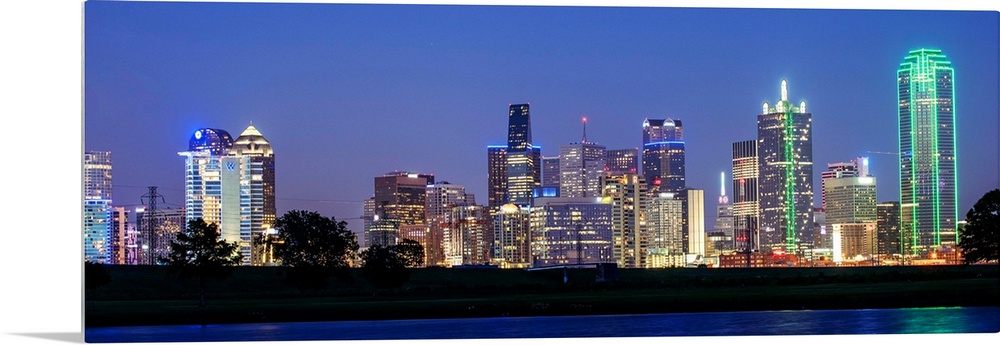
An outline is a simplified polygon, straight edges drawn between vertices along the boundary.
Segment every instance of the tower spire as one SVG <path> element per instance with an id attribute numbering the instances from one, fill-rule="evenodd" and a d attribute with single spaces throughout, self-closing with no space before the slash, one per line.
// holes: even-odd
<path id="1" fill-rule="evenodd" d="M 721 193 L 720 195 L 724 196 L 726 195 L 725 188 L 725 174 L 726 173 L 722 172 L 720 174 L 720 179 Z"/>
<path id="2" fill-rule="evenodd" d="M 788 99 L 787 84 L 786 80 L 783 79 L 781 83 L 781 100 L 783 101 L 787 101 Z"/>
<path id="3" fill-rule="evenodd" d="M 587 120 L 586 116 L 584 116 L 582 117 L 583 129 L 583 133 L 582 142 L 585 143 L 587 142 L 586 135 L 586 124 Z"/>

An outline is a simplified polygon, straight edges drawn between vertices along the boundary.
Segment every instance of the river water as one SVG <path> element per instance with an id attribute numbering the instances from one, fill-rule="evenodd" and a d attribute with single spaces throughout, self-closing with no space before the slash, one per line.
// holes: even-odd
<path id="1" fill-rule="evenodd" d="M 409 320 L 263 323 L 115 327 L 85 328 L 85 341 L 90 342 L 198 342 L 221 341 L 440 339 L 539 338 L 701 336 L 876 334 L 950 333 L 1000 333 L 1000 307 L 949 308 L 767 311 L 623 315 L 519 317 Z"/>

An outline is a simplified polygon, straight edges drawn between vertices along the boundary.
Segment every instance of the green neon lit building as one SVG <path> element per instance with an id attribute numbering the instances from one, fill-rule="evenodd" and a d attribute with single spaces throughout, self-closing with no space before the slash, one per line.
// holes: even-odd
<path id="1" fill-rule="evenodd" d="M 811 242 L 814 197 L 813 192 L 813 174 L 811 113 L 806 112 L 804 100 L 797 107 L 788 100 L 787 85 L 786 81 L 782 80 L 781 89 L 781 99 L 772 107 L 764 102 L 762 112 L 758 117 L 759 193 L 760 218 L 757 230 L 759 241 L 758 250 L 762 252 L 783 251 L 791 253 L 796 252 L 801 244 Z"/>
<path id="2" fill-rule="evenodd" d="M 938 247 L 956 243 L 957 198 L 956 159 L 955 144 L 954 71 L 950 62 L 939 49 L 919 49 L 910 51 L 897 71 L 900 166 L 900 178 L 902 250 L 906 254 L 923 256 Z"/>

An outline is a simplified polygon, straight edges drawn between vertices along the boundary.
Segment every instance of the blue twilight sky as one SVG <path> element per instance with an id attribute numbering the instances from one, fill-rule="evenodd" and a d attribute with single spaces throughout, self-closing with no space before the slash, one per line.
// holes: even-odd
<path id="1" fill-rule="evenodd" d="M 466 186 L 480 204 L 486 203 L 486 145 L 505 143 L 508 104 L 530 102 L 533 138 L 547 157 L 557 155 L 559 146 L 581 139 L 580 117 L 588 117 L 587 139 L 613 148 L 640 147 L 643 118 L 678 118 L 684 120 L 688 186 L 706 190 L 707 228 L 712 227 L 720 172 L 731 173 L 731 142 L 756 138 L 756 117 L 763 103 L 778 100 L 780 80 L 787 79 L 791 102 L 805 101 L 813 117 L 816 202 L 819 206 L 819 173 L 829 164 L 869 154 L 880 201 L 898 200 L 898 157 L 866 151 L 897 152 L 896 68 L 910 49 L 941 48 L 955 67 L 959 178 L 959 212 L 962 216 L 988 190 L 1000 187 L 998 100 L 998 12 L 564 7 L 92 2 L 84 3 L 84 150 L 112 150 L 115 203 L 137 206 L 146 186 L 157 186 L 171 208 L 183 205 L 183 151 L 192 132 L 201 127 L 222 128 L 237 136 L 251 121 L 272 144 L 276 156 L 278 213 L 304 208 L 342 219 L 359 218 L 362 200 L 373 195 L 373 178 L 391 170 L 404 170 L 435 174 L 437 180 Z M 351 230 L 361 231 L 360 220 L 352 219 Z"/>

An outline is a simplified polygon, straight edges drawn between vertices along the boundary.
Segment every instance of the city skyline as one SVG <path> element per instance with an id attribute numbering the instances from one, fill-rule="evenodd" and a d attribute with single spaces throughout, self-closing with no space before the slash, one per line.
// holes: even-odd
<path id="1" fill-rule="evenodd" d="M 314 210 L 349 222 L 351 231 L 361 233 L 362 201 L 373 196 L 370 179 L 395 170 L 433 174 L 440 180 L 466 186 L 471 194 L 487 195 L 486 146 L 504 143 L 508 105 L 531 103 L 533 143 L 542 146 L 542 156 L 555 156 L 560 146 L 580 140 L 579 118 L 588 117 L 588 140 L 609 148 L 641 147 L 640 129 L 643 119 L 673 118 L 685 121 L 687 186 L 712 191 L 719 172 L 731 172 L 731 143 L 754 137 L 760 104 L 773 99 L 782 78 L 793 91 L 792 104 L 805 100 L 814 116 L 814 163 L 818 165 L 871 156 L 871 173 L 879 178 L 878 201 L 898 200 L 898 157 L 874 152 L 896 152 L 895 70 L 906 52 L 925 47 L 940 48 L 956 66 L 958 153 L 985 150 L 985 163 L 972 166 L 959 159 L 959 215 L 963 214 L 982 193 L 996 187 L 996 116 L 996 80 L 983 77 L 997 70 L 997 54 L 982 50 L 979 41 L 995 42 L 996 13 L 974 12 L 635 8 L 444 6 L 92 3 L 85 4 L 85 149 L 114 152 L 116 204 L 137 205 L 147 186 L 158 186 L 169 207 L 183 205 L 183 162 L 175 156 L 195 129 L 206 127 L 235 131 L 252 121 L 282 154 L 276 178 L 277 214 L 293 209 Z M 737 27 L 726 19 L 748 24 L 775 15 L 791 15 L 789 27 L 764 30 L 749 26 L 750 32 L 732 37 Z M 855 27 L 833 40 L 820 39 L 822 33 L 790 30 L 793 25 L 819 20 L 834 28 Z M 355 22 L 351 17 L 374 16 L 420 30 L 391 39 L 396 32 Z M 933 22 L 952 30 L 936 33 L 933 24 L 910 33 L 889 26 L 874 37 L 864 34 L 878 23 Z M 768 36 L 802 42 L 803 49 L 769 55 Z M 564 29 L 568 19 L 597 23 L 593 28 Z M 685 27 L 684 22 L 706 20 L 699 32 Z M 843 46 L 873 47 L 841 55 Z M 259 21 L 275 24 L 266 30 L 249 26 Z M 524 30 L 489 29 L 501 23 Z M 100 124 L 118 122 L 126 131 Z M 705 229 L 713 229 L 714 217 L 708 217 Z M 706 209 L 714 209 L 715 201 L 707 197 Z"/>

